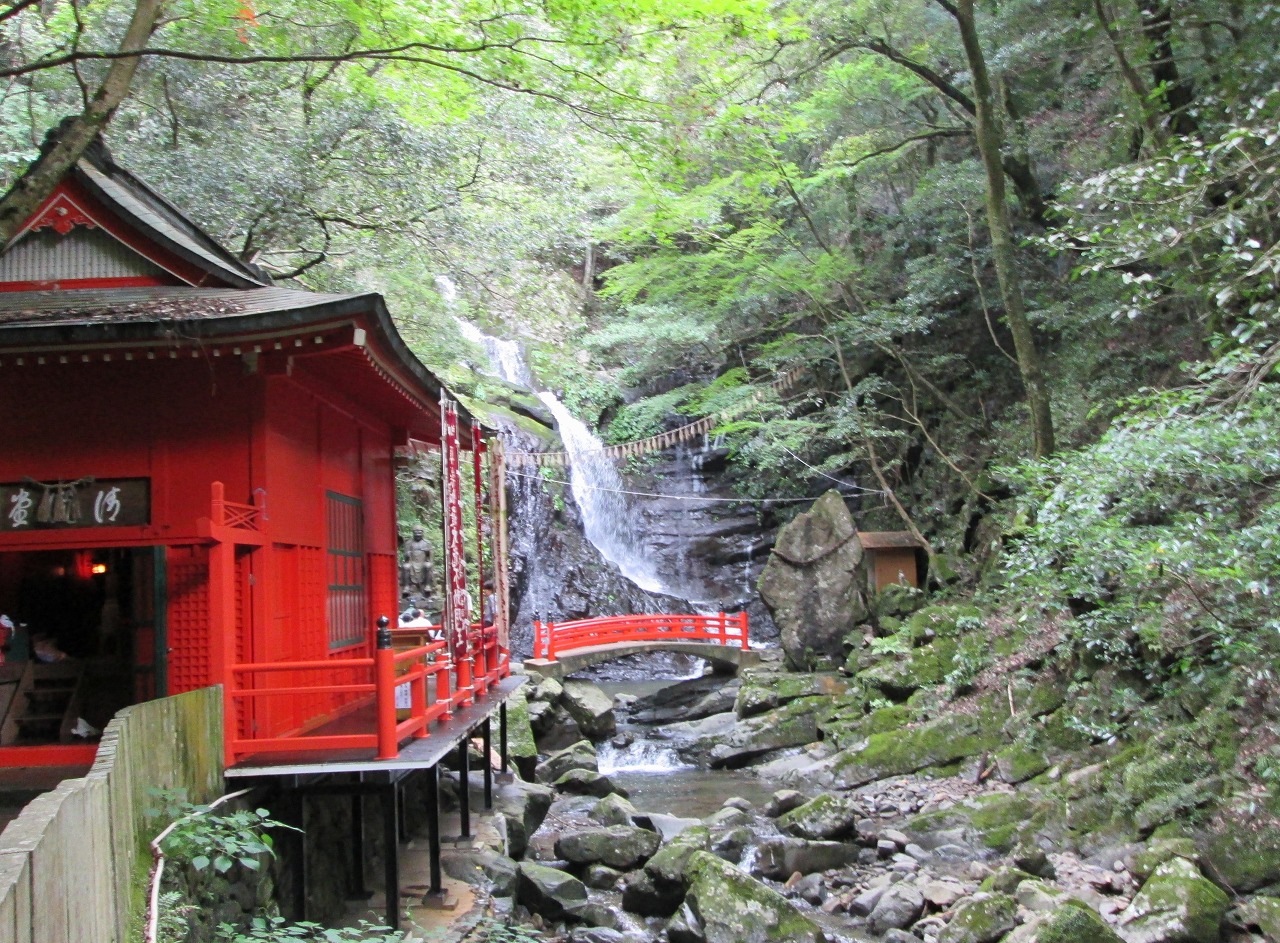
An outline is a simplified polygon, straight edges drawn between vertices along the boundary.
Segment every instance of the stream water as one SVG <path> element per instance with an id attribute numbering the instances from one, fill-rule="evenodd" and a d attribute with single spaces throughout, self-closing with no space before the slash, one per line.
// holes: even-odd
<path id="1" fill-rule="evenodd" d="M 697 818 L 704 817 L 718 811 L 727 799 L 738 796 L 756 805 L 764 804 L 778 787 L 746 771 L 701 769 L 684 762 L 668 742 L 659 737 L 655 728 L 646 725 L 630 724 L 622 718 L 618 733 L 629 741 L 625 747 L 604 742 L 597 749 L 600 770 L 628 791 L 632 803 L 640 810 Z M 685 679 L 653 679 L 644 681 L 599 682 L 599 687 L 612 697 L 621 694 L 644 696 Z"/>

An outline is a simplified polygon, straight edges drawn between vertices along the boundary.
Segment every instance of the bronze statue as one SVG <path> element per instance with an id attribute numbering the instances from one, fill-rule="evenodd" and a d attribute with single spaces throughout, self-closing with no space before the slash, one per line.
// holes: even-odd
<path id="1" fill-rule="evenodd" d="M 402 552 L 402 561 L 400 569 L 400 582 L 402 595 L 412 603 L 425 604 L 433 595 L 434 574 L 431 545 L 424 538 L 424 532 L 422 526 L 415 526 L 412 539 L 404 544 Z"/>

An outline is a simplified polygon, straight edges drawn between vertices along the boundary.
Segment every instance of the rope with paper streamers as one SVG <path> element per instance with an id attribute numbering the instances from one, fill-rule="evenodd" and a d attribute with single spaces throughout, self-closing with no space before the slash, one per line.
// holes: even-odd
<path id="1" fill-rule="evenodd" d="M 616 459 L 628 458 L 666 449 L 706 435 L 719 424 L 762 402 L 766 389 L 780 393 L 794 384 L 802 372 L 803 367 L 796 367 L 764 386 L 756 390 L 746 400 L 713 414 L 672 430 L 643 439 L 608 446 L 578 454 Z M 567 468 L 572 462 L 571 453 L 563 451 L 535 452 L 507 451 L 506 455 L 508 466 Z"/>

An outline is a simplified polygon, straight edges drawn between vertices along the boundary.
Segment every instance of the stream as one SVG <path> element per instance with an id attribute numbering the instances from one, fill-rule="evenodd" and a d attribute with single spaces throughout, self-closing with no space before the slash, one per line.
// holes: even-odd
<path id="1" fill-rule="evenodd" d="M 756 805 L 763 805 L 778 787 L 747 771 L 722 769 L 706 770 L 684 762 L 668 742 L 654 735 L 654 726 L 629 722 L 626 712 L 619 711 L 619 738 L 629 740 L 628 744 L 620 747 L 611 742 L 602 743 L 597 750 L 600 770 L 629 792 L 632 804 L 642 811 L 701 818 L 717 812 L 727 798 L 738 796 Z M 620 694 L 641 697 L 655 693 L 688 678 L 640 681 L 595 682 L 612 698 Z"/>

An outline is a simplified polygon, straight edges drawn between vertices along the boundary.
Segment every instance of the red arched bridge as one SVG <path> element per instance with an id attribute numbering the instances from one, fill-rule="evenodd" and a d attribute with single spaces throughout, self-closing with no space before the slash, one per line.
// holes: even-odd
<path id="1" fill-rule="evenodd" d="M 758 655 L 750 650 L 747 613 L 727 614 L 722 612 L 708 615 L 688 614 L 657 614 L 610 616 L 563 622 L 534 622 L 533 656 L 523 663 L 528 672 L 544 676 L 563 677 L 589 666 L 629 655 L 651 651 L 667 651 L 683 653 L 706 659 L 718 667 L 731 669 L 758 662 Z"/>

